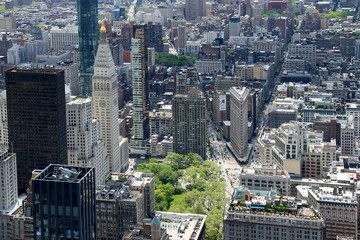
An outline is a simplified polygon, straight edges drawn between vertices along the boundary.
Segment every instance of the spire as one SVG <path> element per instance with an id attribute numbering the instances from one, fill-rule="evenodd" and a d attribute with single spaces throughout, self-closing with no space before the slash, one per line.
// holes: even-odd
<path id="1" fill-rule="evenodd" d="M 100 39 L 101 43 L 102 41 L 106 42 L 106 35 L 107 31 L 106 30 L 105 20 L 103 20 L 101 24 L 100 31 Z"/>

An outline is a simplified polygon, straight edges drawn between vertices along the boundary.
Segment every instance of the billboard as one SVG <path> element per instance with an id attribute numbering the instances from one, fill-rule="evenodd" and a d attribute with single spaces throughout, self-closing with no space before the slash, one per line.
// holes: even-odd
<path id="1" fill-rule="evenodd" d="M 219 110 L 222 111 L 226 111 L 226 95 L 219 95 Z"/>

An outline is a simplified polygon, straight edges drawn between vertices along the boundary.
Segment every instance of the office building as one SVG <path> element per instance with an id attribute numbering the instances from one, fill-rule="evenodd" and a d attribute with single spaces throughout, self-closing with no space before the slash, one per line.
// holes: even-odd
<path id="1" fill-rule="evenodd" d="M 97 53 L 95 60 L 93 80 L 92 82 L 93 86 L 94 117 L 99 120 L 101 129 L 101 137 L 104 141 L 107 149 L 107 153 L 109 161 L 109 170 L 117 172 L 125 170 L 122 168 L 127 164 L 120 158 L 119 137 L 118 112 L 118 86 L 116 69 L 106 37 L 106 30 L 104 22 L 101 27 L 100 34 L 101 35 Z"/>
<path id="2" fill-rule="evenodd" d="M 73 48 L 79 44 L 79 35 L 78 28 L 75 26 L 67 26 L 64 28 L 52 27 L 49 34 L 50 48 L 57 51 L 62 50 L 69 50 Z"/>
<path id="3" fill-rule="evenodd" d="M 162 138 L 166 136 L 171 136 L 172 132 L 173 117 L 172 112 L 163 110 L 159 110 L 159 111 L 154 110 L 150 112 L 149 111 L 150 132 L 151 136 L 155 134 Z"/>
<path id="4" fill-rule="evenodd" d="M 8 125 L 7 110 L 6 91 L 7 90 L 2 90 L 0 93 L 0 147 L 7 147 L 8 145 Z"/>
<path id="5" fill-rule="evenodd" d="M 126 231 L 132 226 L 143 221 L 147 217 L 152 217 L 155 213 L 155 182 L 154 175 L 137 172 L 133 174 L 121 174 L 113 173 L 110 177 L 105 187 L 97 192 L 96 197 L 97 236 L 97 238 L 102 239 L 117 240 L 122 238 Z"/>
<path id="6" fill-rule="evenodd" d="M 185 5 L 185 16 L 186 20 L 195 20 L 198 18 L 200 18 L 206 15 L 206 0 L 186 0 Z"/>
<path id="7" fill-rule="evenodd" d="M 73 99 L 66 105 L 67 115 L 67 131 L 68 165 L 87 167 L 95 167 L 96 186 L 104 185 L 109 173 L 109 163 L 105 143 L 100 137 L 100 124 L 98 120 L 93 118 L 93 111 L 92 100 L 89 98 L 78 97 Z"/>
<path id="8" fill-rule="evenodd" d="M 312 43 L 308 42 L 310 43 L 302 42 L 304 43 L 290 43 L 288 46 L 288 56 L 291 57 L 299 57 L 307 62 L 313 66 L 317 65 L 316 64 L 316 44 Z"/>
<path id="9" fill-rule="evenodd" d="M 348 239 L 357 239 L 358 211 L 358 204 L 356 194 L 352 191 L 345 191 L 341 188 L 323 187 L 316 188 L 312 188 L 308 190 L 308 201 L 320 214 L 325 221 L 326 233 L 326 240 L 335 240 L 339 237 L 348 237 Z"/>
<path id="10" fill-rule="evenodd" d="M 90 96 L 92 91 L 91 90 L 92 85 L 91 81 L 91 77 L 93 73 L 93 67 L 98 44 L 98 4 L 98 0 L 77 0 L 77 9 L 78 29 L 79 41 L 80 63 L 80 78 L 81 94 L 84 96 Z"/>
<path id="11" fill-rule="evenodd" d="M 95 176 L 95 172 L 94 168 L 60 165 L 55 165 L 51 164 L 39 173 L 32 181 L 32 196 L 34 231 L 34 240 L 43 239 L 79 239 L 83 240 L 96 239 L 96 209 Z"/>
<path id="12" fill-rule="evenodd" d="M 248 150 L 248 99 L 249 89 L 245 87 L 231 87 L 229 93 L 230 91 L 230 119 L 231 123 L 230 128 L 230 143 L 236 158 L 244 158 Z"/>
<path id="13" fill-rule="evenodd" d="M 3 196 L 0 200 L 0 210 L 5 210 L 11 207 L 17 200 L 18 193 L 17 190 L 17 179 L 16 164 L 17 166 L 16 159 L 16 155 L 17 154 L 8 152 L 8 150 L 1 150 L 0 155 L 0 177 L 2 185 L 0 189 L 0 196 Z"/>
<path id="14" fill-rule="evenodd" d="M 244 168 L 240 171 L 239 177 L 240 181 L 240 185 L 248 187 L 249 189 L 256 190 L 268 191 L 272 189 L 276 189 L 280 193 L 284 195 L 290 195 L 290 176 L 287 171 L 279 168 L 276 164 L 270 165 L 258 164 L 260 165 L 254 165 L 250 167 Z"/>
<path id="15" fill-rule="evenodd" d="M 61 61 L 54 65 L 54 68 L 64 70 L 65 80 L 65 84 L 66 84 L 70 87 L 71 95 L 72 96 L 78 96 L 80 95 L 80 91 L 79 72 L 79 64 L 78 62 L 68 61 Z"/>
<path id="16" fill-rule="evenodd" d="M 184 154 L 190 153 L 190 152 L 199 154 L 204 160 L 206 157 L 206 99 L 202 95 L 195 87 L 189 90 L 187 95 L 180 94 L 176 94 L 173 100 L 173 133 L 174 143 L 173 148 L 174 152 Z"/>
<path id="17" fill-rule="evenodd" d="M 176 94 L 181 94 L 186 95 L 192 87 L 193 88 L 198 88 L 199 86 L 199 78 L 198 71 L 195 69 L 197 68 L 189 68 L 185 69 L 182 69 L 180 72 L 176 73 L 176 80 L 175 78 L 176 86 Z"/>
<path id="18" fill-rule="evenodd" d="M 281 196 L 270 197 L 258 195 L 250 195 L 245 191 L 243 196 L 234 200 L 231 204 L 229 209 L 225 211 L 224 218 L 224 239 L 244 239 L 251 240 L 264 239 L 264 235 L 268 240 L 283 239 L 290 239 L 294 240 L 313 239 L 322 240 L 326 239 L 324 221 L 308 204 L 298 200 L 293 197 Z"/>
<path id="19" fill-rule="evenodd" d="M 7 95 L 8 124 L 9 140 L 10 149 L 17 154 L 18 191 L 22 193 L 27 189 L 31 174 L 33 169 L 42 169 L 51 163 L 59 163 L 63 164 L 67 163 L 66 110 L 65 101 L 64 78 L 64 71 L 53 69 L 28 69 L 12 68 L 5 72 Z"/>
<path id="20" fill-rule="evenodd" d="M 353 117 L 354 129 L 354 136 L 356 137 L 360 137 L 360 105 L 355 103 L 347 103 L 345 108 L 346 114 L 347 116 L 351 116 Z"/>
<path id="21" fill-rule="evenodd" d="M 133 106 L 134 117 L 133 124 L 131 146 L 133 152 L 146 153 L 146 141 L 149 137 L 148 109 L 148 93 L 149 91 L 147 71 L 147 48 L 146 44 L 147 34 L 147 29 L 146 25 L 137 25 L 133 27 L 134 31 L 134 36 L 131 41 L 131 47 L 132 45 L 131 54 L 132 80 Z"/>
<path id="22" fill-rule="evenodd" d="M 240 36 L 240 17 L 237 15 L 235 15 L 229 18 L 229 37 L 236 36 Z"/>

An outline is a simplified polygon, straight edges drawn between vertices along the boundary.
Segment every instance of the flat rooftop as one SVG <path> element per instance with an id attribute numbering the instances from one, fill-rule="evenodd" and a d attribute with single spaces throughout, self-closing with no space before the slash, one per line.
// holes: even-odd
<path id="1" fill-rule="evenodd" d="M 88 167 L 80 167 L 76 166 L 60 165 L 51 164 L 43 170 L 39 172 L 39 174 L 32 180 L 37 181 L 35 180 L 44 181 L 53 181 L 72 182 L 80 182 L 91 170 L 92 172 L 94 168 Z"/>
<path id="2" fill-rule="evenodd" d="M 308 206 L 306 202 L 301 200 L 296 200 L 293 198 L 288 197 L 284 197 L 280 198 L 278 197 L 273 200 L 275 201 L 267 201 L 263 199 L 258 200 L 257 197 L 251 201 L 239 201 L 237 200 L 233 201 L 229 208 L 229 212 L 237 213 L 252 214 L 268 216 L 276 217 L 295 218 L 303 219 L 308 220 L 319 220 L 322 218 L 309 206 Z"/>
<path id="3" fill-rule="evenodd" d="M 175 240 L 182 239 L 186 240 L 195 239 L 199 239 L 205 224 L 206 215 L 194 214 L 187 214 L 167 212 L 156 212 L 156 214 L 159 218 L 161 222 L 161 228 L 165 229 L 170 237 L 170 240 Z"/>

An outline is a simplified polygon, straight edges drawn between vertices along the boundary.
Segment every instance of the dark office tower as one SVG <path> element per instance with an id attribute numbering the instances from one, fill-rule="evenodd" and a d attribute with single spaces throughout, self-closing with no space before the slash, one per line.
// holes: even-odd
<path id="1" fill-rule="evenodd" d="M 96 239 L 96 213 L 95 172 L 94 168 L 69 166 L 63 165 L 53 165 L 51 164 L 39 173 L 32 181 L 32 192 L 34 240 L 66 239 L 89 240 Z"/>
<path id="2" fill-rule="evenodd" d="M 185 7 L 185 16 L 186 20 L 195 20 L 198 18 L 200 18 L 206 15 L 206 0 L 186 0 Z"/>
<path id="3" fill-rule="evenodd" d="M 149 131 L 148 108 L 149 108 L 148 101 L 148 91 L 149 86 L 147 72 L 147 47 L 146 43 L 147 35 L 147 29 L 146 25 L 135 25 L 133 37 L 131 41 L 131 55 L 132 77 L 133 106 L 133 128 L 131 144 L 132 152 L 142 153 L 146 153 L 146 141 L 149 137 Z"/>
<path id="4" fill-rule="evenodd" d="M 97 49 L 99 36 L 98 35 L 99 30 L 98 27 L 98 0 L 77 0 L 77 10 L 78 22 L 79 42 L 80 64 L 80 78 L 81 94 L 84 96 L 91 96 L 93 66 Z"/>
<path id="5" fill-rule="evenodd" d="M 174 96 L 173 103 L 173 133 L 174 143 L 173 147 L 175 153 L 186 154 L 191 152 L 199 154 L 204 160 L 206 156 L 206 100 L 199 91 L 195 88 L 191 88 L 187 95 L 182 94 L 178 94 Z"/>
<path id="6" fill-rule="evenodd" d="M 151 22 L 150 21 L 147 25 L 148 30 L 147 45 L 148 48 L 152 47 L 156 49 L 154 50 L 157 52 L 163 52 L 163 36 L 162 25 L 157 23 L 158 24 L 155 24 Z"/>
<path id="7" fill-rule="evenodd" d="M 25 193 L 33 170 L 37 168 L 41 170 L 51 163 L 58 164 L 63 164 L 67 163 L 67 147 L 66 124 L 65 92 L 64 85 L 64 71 L 55 69 L 30 69 L 12 68 L 5 72 L 7 96 L 8 128 L 9 146 L 12 152 L 17 153 L 17 162 L 18 184 L 19 193 Z"/>

